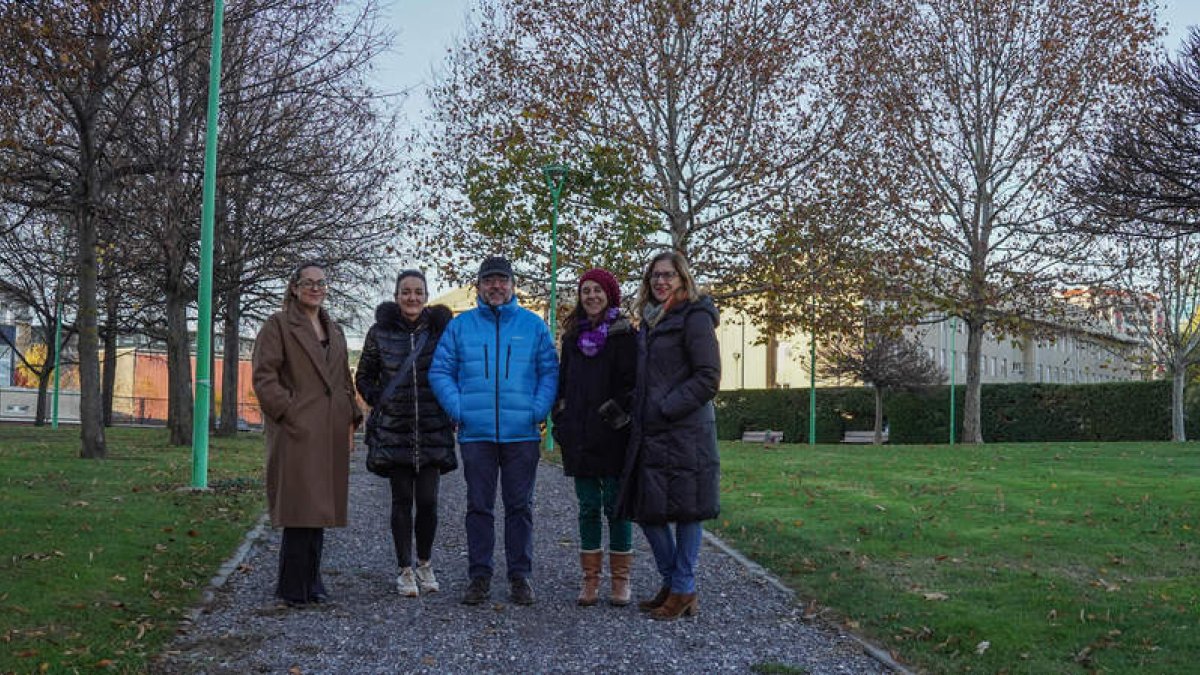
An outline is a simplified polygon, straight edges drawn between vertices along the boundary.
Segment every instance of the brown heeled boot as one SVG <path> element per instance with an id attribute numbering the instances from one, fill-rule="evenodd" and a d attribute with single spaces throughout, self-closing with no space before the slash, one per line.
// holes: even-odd
<path id="1" fill-rule="evenodd" d="M 612 606 L 622 607 L 627 606 L 631 600 L 631 591 L 630 584 L 633 553 L 629 552 L 610 552 L 609 557 L 611 584 L 611 592 L 609 602 Z"/>
<path id="2" fill-rule="evenodd" d="M 583 573 L 582 587 L 576 603 L 580 606 L 591 606 L 597 604 L 601 573 L 603 561 L 603 551 L 580 551 L 580 562 Z"/>
<path id="3" fill-rule="evenodd" d="M 650 613 L 651 618 L 657 620 L 674 620 L 682 616 L 692 616 L 698 613 L 698 601 L 696 593 L 686 594 L 670 593 L 664 603 Z"/>
<path id="4" fill-rule="evenodd" d="M 645 612 L 649 612 L 657 609 L 663 605 L 670 593 L 670 586 L 663 586 L 658 591 L 655 596 L 649 599 L 639 601 L 638 606 L 639 610 Z"/>

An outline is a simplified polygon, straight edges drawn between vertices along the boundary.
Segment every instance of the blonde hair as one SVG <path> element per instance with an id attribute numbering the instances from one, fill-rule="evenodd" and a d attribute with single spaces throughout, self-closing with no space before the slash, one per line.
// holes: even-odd
<path id="1" fill-rule="evenodd" d="M 693 302 L 699 299 L 700 293 L 690 269 L 690 265 L 683 254 L 673 250 L 668 250 L 655 255 L 649 262 L 644 272 L 633 309 L 635 317 L 640 319 L 645 306 L 660 304 L 654 298 L 651 284 L 653 269 L 658 262 L 666 260 L 670 261 L 682 284 L 676 295 L 677 300 L 685 299 Z"/>

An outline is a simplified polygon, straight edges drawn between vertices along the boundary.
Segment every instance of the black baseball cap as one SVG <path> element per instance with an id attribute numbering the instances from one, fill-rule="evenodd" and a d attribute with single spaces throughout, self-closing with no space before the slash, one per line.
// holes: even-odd
<path id="1" fill-rule="evenodd" d="M 507 276 L 510 280 L 514 277 L 511 263 L 507 258 L 500 256 L 492 256 L 485 259 L 480 266 L 477 278 L 480 281 L 489 276 L 500 275 Z"/>

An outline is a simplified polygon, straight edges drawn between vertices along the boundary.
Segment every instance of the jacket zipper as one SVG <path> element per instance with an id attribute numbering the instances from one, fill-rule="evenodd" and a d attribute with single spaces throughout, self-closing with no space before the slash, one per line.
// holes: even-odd
<path id="1" fill-rule="evenodd" d="M 419 354 L 413 356 L 412 365 L 413 403 L 414 407 L 413 440 L 413 453 L 414 473 L 420 473 L 419 410 L 417 370 L 417 362 Z M 410 354 L 415 348 L 415 333 L 410 333 Z"/>
<path id="2" fill-rule="evenodd" d="M 511 342 L 507 347 L 505 366 L 505 379 L 508 379 L 510 376 L 511 354 Z"/>
<path id="3" fill-rule="evenodd" d="M 495 433 L 496 443 L 500 443 L 501 439 L 500 430 L 500 368 L 499 351 L 501 342 L 500 319 L 500 312 L 498 308 L 493 308 L 494 316 L 496 323 L 496 338 L 497 352 L 496 373 L 497 377 L 495 381 L 495 401 L 494 405 L 495 417 Z"/>

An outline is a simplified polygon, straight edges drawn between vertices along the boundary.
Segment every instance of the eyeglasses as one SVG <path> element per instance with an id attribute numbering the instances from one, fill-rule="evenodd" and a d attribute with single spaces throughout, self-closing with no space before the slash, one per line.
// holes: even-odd
<path id="1" fill-rule="evenodd" d="M 511 284 L 511 278 L 506 275 L 490 275 L 481 279 L 481 284 L 489 286 L 501 286 Z"/>
<path id="2" fill-rule="evenodd" d="M 661 280 L 666 281 L 672 280 L 678 277 L 678 273 L 674 271 L 664 271 L 662 272 L 654 272 L 650 275 L 652 280 L 657 281 Z"/>
<path id="3" fill-rule="evenodd" d="M 328 287 L 328 281 L 324 279 L 317 280 L 303 279 L 295 283 L 297 287 L 304 290 L 320 290 L 325 291 Z"/>

